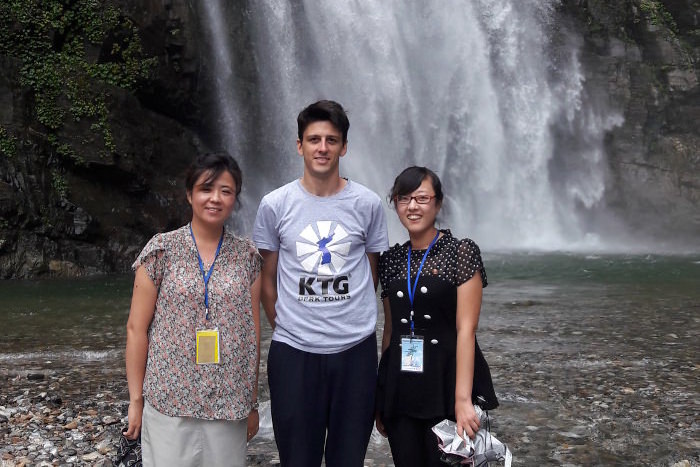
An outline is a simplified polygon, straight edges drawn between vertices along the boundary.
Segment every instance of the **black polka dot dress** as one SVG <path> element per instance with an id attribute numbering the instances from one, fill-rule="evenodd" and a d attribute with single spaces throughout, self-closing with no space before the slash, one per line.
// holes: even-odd
<path id="1" fill-rule="evenodd" d="M 388 298 L 391 307 L 392 333 L 390 344 L 382 356 L 379 369 L 377 406 L 384 418 L 400 415 L 425 419 L 432 418 L 454 418 L 456 371 L 456 319 L 457 287 L 472 278 L 479 271 L 483 287 L 487 287 L 487 278 L 478 246 L 470 239 L 455 239 L 449 230 L 442 230 L 442 234 L 428 254 L 415 290 L 414 301 L 414 334 L 423 337 L 424 369 L 422 373 L 400 372 L 401 356 L 400 348 L 401 336 L 410 335 L 410 304 L 407 281 L 407 260 L 409 241 L 401 245 L 397 244 L 380 257 L 379 274 L 382 287 L 381 298 Z M 477 343 L 476 348 L 472 400 L 488 411 L 498 406 L 488 366 Z M 415 280 L 425 250 L 413 250 L 411 254 L 411 285 Z"/>

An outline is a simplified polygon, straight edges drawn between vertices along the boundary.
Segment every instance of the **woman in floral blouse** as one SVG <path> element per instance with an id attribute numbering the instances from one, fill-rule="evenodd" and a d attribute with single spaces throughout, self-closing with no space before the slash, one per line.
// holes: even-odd
<path id="1" fill-rule="evenodd" d="M 134 262 L 135 278 L 131 308 L 127 327 L 126 368 L 130 396 L 128 438 L 135 439 L 141 433 L 144 465 L 215 465 L 244 466 L 246 456 L 246 442 L 258 431 L 257 394 L 260 334 L 259 305 L 261 257 L 249 240 L 236 237 L 225 228 L 241 190 L 242 175 L 237 163 L 225 153 L 200 155 L 190 167 L 186 176 L 186 196 L 192 208 L 191 223 L 173 231 L 154 235 Z"/>

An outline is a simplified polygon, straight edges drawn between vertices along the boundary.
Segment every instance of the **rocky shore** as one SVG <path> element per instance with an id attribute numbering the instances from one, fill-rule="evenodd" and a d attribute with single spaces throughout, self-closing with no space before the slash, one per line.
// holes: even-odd
<path id="1" fill-rule="evenodd" d="M 120 431 L 126 424 L 128 400 L 123 372 L 101 368 L 91 365 L 82 368 L 13 370 L 0 369 L 2 388 L 0 392 L 0 467 L 19 466 L 111 466 L 116 456 Z M 578 435 L 562 433 L 570 441 L 559 446 L 563 451 L 545 459 L 535 452 L 528 453 L 529 447 L 541 444 L 530 438 L 538 435 L 527 429 L 538 431 L 532 426 L 526 426 L 522 440 L 514 437 L 519 425 L 517 420 L 511 420 L 504 429 L 513 432 L 506 436 L 515 450 L 514 465 L 531 465 L 528 460 L 541 459 L 539 465 L 597 465 L 601 458 L 584 452 L 575 453 Z M 261 433 L 249 443 L 248 466 L 279 465 L 279 459 L 269 432 L 269 412 L 261 414 Z M 384 440 L 375 433 L 372 438 L 365 463 L 367 467 L 380 467 L 393 466 Z M 690 467 L 699 465 L 692 457 L 687 460 L 659 464 L 673 467 Z M 589 459 L 592 463 L 570 463 L 572 454 L 580 459 Z M 561 463 L 552 462 L 552 458 L 559 458 Z M 623 414 L 616 414 L 615 419 L 623 418 Z"/>
<path id="2" fill-rule="evenodd" d="M 86 371 L 72 370 L 67 375 L 44 371 L 9 371 L 1 375 L 4 387 L 0 396 L 0 458 L 3 466 L 67 466 L 84 465 L 111 466 L 116 453 L 120 430 L 124 422 L 124 415 L 128 408 L 128 399 L 124 397 L 123 382 L 112 385 L 106 384 L 90 397 L 86 397 L 85 386 L 94 384 Z"/>
<path id="3" fill-rule="evenodd" d="M 116 456 L 120 433 L 127 423 L 128 397 L 124 375 L 118 371 L 105 371 L 92 365 L 79 369 L 0 370 L 0 467 L 61 466 L 80 466 L 87 465 L 101 467 L 111 466 Z M 252 466 L 278 465 L 280 461 L 270 437 L 258 436 L 250 442 L 247 465 Z M 367 459 L 366 465 L 380 467 L 392 464 L 380 459 Z"/>

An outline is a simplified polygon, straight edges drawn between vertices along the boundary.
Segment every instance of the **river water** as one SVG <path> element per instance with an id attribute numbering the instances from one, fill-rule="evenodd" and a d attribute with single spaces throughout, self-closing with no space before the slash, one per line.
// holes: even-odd
<path id="1" fill-rule="evenodd" d="M 700 337 L 700 255 L 670 257 L 563 254 L 490 254 L 484 256 L 490 284 L 485 293 L 478 336 L 492 371 L 501 406 L 491 413 L 492 431 L 498 439 L 508 444 L 514 455 L 514 465 L 669 465 L 686 460 L 692 465 L 700 465 L 700 362 L 698 341 Z M 35 373 L 62 375 L 65 404 L 74 399 L 89 399 L 111 390 L 127 400 L 123 366 L 123 349 L 131 289 L 131 277 L 120 276 L 64 281 L 0 281 L 0 391 L 10 390 L 7 381 Z M 275 463 L 276 457 L 267 408 L 267 388 L 262 377 L 261 399 L 263 404 L 261 433 L 250 443 L 250 461 L 259 465 Z M 374 432 L 365 465 L 392 465 L 387 442 Z M 265 330 L 263 356 L 269 342 L 269 327 Z"/>

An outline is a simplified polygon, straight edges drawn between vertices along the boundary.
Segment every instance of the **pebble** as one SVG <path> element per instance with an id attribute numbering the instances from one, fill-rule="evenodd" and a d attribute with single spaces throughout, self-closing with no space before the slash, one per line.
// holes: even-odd
<path id="1" fill-rule="evenodd" d="M 63 426 L 64 429 L 68 430 L 72 430 L 77 428 L 78 424 L 77 420 L 74 420 Z"/>
<path id="2" fill-rule="evenodd" d="M 86 462 L 93 462 L 101 458 L 103 456 L 98 452 L 96 451 L 82 456 L 82 460 Z"/>
<path id="3" fill-rule="evenodd" d="M 107 426 L 119 423 L 119 419 L 116 418 L 111 416 L 106 416 L 102 418 L 102 423 Z"/>

